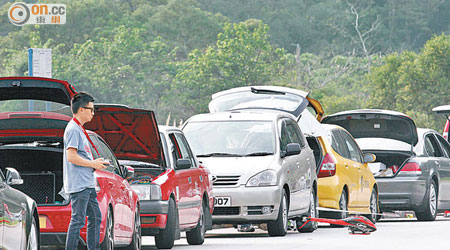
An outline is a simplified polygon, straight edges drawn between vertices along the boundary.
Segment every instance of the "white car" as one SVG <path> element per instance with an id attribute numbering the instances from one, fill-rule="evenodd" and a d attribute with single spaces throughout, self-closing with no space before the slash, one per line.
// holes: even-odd
<path id="1" fill-rule="evenodd" d="M 194 152 L 200 161 L 206 165 L 212 174 L 215 199 L 213 218 L 213 224 L 248 224 L 267 223 L 269 236 L 282 236 L 286 234 L 288 225 L 288 219 L 296 219 L 299 225 L 303 224 L 303 216 L 317 216 L 317 181 L 314 155 L 307 142 L 294 117 L 288 113 L 271 110 L 254 110 L 227 111 L 193 116 L 185 123 L 183 130 Z M 317 223 L 308 223 L 299 231 L 304 232 L 313 232 L 317 227 Z"/>

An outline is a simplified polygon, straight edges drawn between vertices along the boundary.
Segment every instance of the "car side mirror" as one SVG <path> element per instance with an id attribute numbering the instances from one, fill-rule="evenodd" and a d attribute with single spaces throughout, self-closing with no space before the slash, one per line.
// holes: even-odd
<path id="1" fill-rule="evenodd" d="M 19 185 L 23 184 L 23 180 L 20 175 L 19 173 L 16 169 L 12 168 L 6 168 L 6 183 L 9 185 Z"/>
<path id="2" fill-rule="evenodd" d="M 176 163 L 176 169 L 178 170 L 187 169 L 191 168 L 192 164 L 191 160 L 189 159 L 178 159 Z"/>
<path id="3" fill-rule="evenodd" d="M 135 172 L 134 168 L 130 166 L 126 165 L 122 165 L 123 170 L 124 174 L 124 177 L 125 179 L 130 177 L 134 176 Z"/>
<path id="4" fill-rule="evenodd" d="M 285 156 L 297 155 L 301 153 L 301 149 L 300 144 L 296 143 L 289 143 L 288 145 L 287 143 L 286 151 L 284 155 Z"/>
<path id="5" fill-rule="evenodd" d="M 375 161 L 376 160 L 376 156 L 374 154 L 370 153 L 364 153 L 364 163 L 371 163 Z"/>

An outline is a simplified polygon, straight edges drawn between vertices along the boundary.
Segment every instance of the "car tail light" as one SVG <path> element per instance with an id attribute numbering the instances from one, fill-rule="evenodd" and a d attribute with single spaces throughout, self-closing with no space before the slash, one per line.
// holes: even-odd
<path id="1" fill-rule="evenodd" d="M 318 178 L 325 177 L 334 176 L 336 172 L 336 161 L 334 157 L 330 154 L 326 154 L 323 160 L 319 171 Z"/>
<path id="2" fill-rule="evenodd" d="M 421 175 L 422 173 L 422 171 L 418 163 L 413 162 L 409 162 L 405 164 L 402 169 L 401 169 L 399 174 L 412 175 Z"/>

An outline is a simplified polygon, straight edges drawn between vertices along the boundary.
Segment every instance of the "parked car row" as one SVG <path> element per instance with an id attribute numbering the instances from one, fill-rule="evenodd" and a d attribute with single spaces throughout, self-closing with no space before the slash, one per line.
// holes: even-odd
<path id="1" fill-rule="evenodd" d="M 308 217 L 318 217 L 320 208 L 320 217 L 343 219 L 350 213 L 363 214 L 375 223 L 381 212 L 397 210 L 414 210 L 419 220 L 434 220 L 438 211 L 450 209 L 450 144 L 440 135 L 431 129 L 418 129 L 412 119 L 399 112 L 370 109 L 341 112 L 322 118 L 324 112 L 319 102 L 305 92 L 284 87 L 266 86 L 250 86 L 227 90 L 214 94 L 209 105 L 210 113 L 196 115 L 187 120 L 181 128 L 158 126 L 153 111 L 131 108 L 118 104 L 95 104 L 95 117 L 86 126 L 90 138 L 98 150 L 92 150 L 95 158 L 102 157 L 112 162 L 105 171 L 95 171 L 97 196 L 102 214 L 100 240 L 102 249 L 121 247 L 140 250 L 143 236 L 154 236 L 157 248 L 171 249 L 183 230 L 190 245 L 203 245 L 206 231 L 212 229 L 213 224 L 230 224 L 235 225 L 266 224 L 269 236 L 282 236 L 287 233 L 289 220 L 295 220 L 299 232 L 314 232 L 318 225 L 314 222 L 304 223 Z M 71 214 L 70 198 L 62 189 L 63 132 L 71 117 L 70 98 L 78 92 L 68 82 L 54 79 L 34 77 L 2 77 L 0 81 L 0 101 L 6 101 L 11 110 L 0 114 L 0 218 L 0 248 L 17 249 L 37 249 L 42 245 L 64 245 Z M 35 102 L 29 107 L 42 107 L 43 111 L 22 111 L 28 106 L 23 100 Z M 81 245 L 86 243 L 86 226 L 81 233 Z M 439 113 L 450 112 L 440 107 Z"/>

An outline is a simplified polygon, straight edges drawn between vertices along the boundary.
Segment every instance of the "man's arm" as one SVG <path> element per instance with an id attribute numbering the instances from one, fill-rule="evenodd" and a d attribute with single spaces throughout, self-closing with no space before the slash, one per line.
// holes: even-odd
<path id="1" fill-rule="evenodd" d="M 107 168 L 107 166 L 103 164 L 108 164 L 110 163 L 106 161 L 105 162 L 103 158 L 98 158 L 94 160 L 89 160 L 85 159 L 79 155 L 78 156 L 77 149 L 75 148 L 71 147 L 67 148 L 67 160 L 73 164 L 85 167 L 89 167 L 100 170 Z"/>

